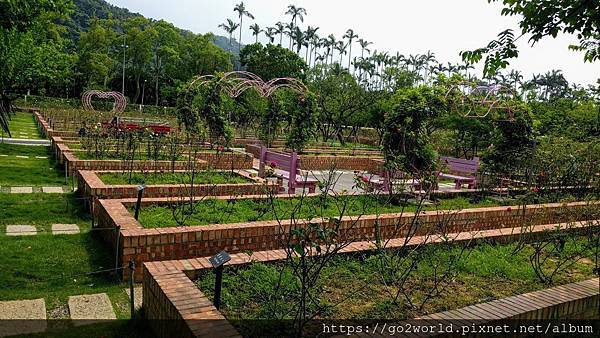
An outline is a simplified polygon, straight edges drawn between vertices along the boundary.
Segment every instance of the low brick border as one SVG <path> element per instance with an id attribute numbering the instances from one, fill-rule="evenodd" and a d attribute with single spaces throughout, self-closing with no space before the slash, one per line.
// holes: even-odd
<path id="1" fill-rule="evenodd" d="M 71 177 L 77 170 L 123 170 L 123 165 L 118 164 L 126 162 L 122 160 L 86 160 L 77 158 L 77 154 L 85 151 L 81 149 L 70 149 L 67 143 L 57 143 L 63 139 L 54 138 L 53 147 L 54 154 L 56 159 L 59 164 L 64 165 L 66 170 Z M 207 167 L 212 169 L 227 170 L 232 170 L 252 169 L 254 157 L 249 153 L 233 152 L 212 153 L 210 152 L 199 152 L 197 155 L 198 163 L 205 162 Z M 171 161 L 165 160 L 156 161 L 152 160 L 135 160 L 134 162 L 138 163 L 135 170 L 141 170 L 145 167 L 155 169 L 171 170 Z M 186 169 L 187 161 L 176 161 L 175 170 L 182 170 Z"/>
<path id="2" fill-rule="evenodd" d="M 233 173 L 251 181 L 247 183 L 207 184 L 195 184 L 193 194 L 196 196 L 231 196 L 246 195 L 277 194 L 280 189 L 280 185 L 273 181 L 269 181 L 258 177 L 252 177 L 248 172 L 241 170 L 234 170 Z M 77 174 L 78 189 L 77 192 L 80 196 L 90 198 L 91 200 L 102 199 L 119 199 L 136 198 L 137 194 L 137 185 L 108 185 L 103 182 L 98 174 L 109 173 L 122 173 L 122 171 L 95 171 L 79 170 Z M 162 184 L 158 185 L 145 185 L 144 198 L 176 197 L 182 194 L 190 194 L 189 186 L 181 184 Z M 174 172 L 182 173 L 186 171 L 179 170 Z M 215 171 L 216 172 L 230 172 L 225 170 Z"/>
<path id="3" fill-rule="evenodd" d="M 567 319 L 575 317 L 597 317 L 600 313 L 600 278 L 592 279 L 519 295 L 496 300 L 490 302 L 473 305 L 457 309 L 424 316 L 416 319 L 452 322 L 461 319 L 473 320 L 479 325 L 492 325 L 496 322 L 508 320 L 554 320 Z"/>
<path id="4" fill-rule="evenodd" d="M 42 133 L 46 138 L 59 137 L 72 137 L 77 136 L 77 133 L 73 131 L 64 131 L 54 130 L 51 125 L 51 120 L 47 121 L 38 110 L 32 108 L 33 114 L 34 112 L 35 119 Z"/>
<path id="5" fill-rule="evenodd" d="M 202 337 L 209 333 L 213 336 L 239 336 L 239 334 L 193 282 L 202 270 L 213 269 L 207 257 L 192 259 L 143 263 L 143 307 L 145 317 L 158 337 L 170 337 L 175 330 L 180 337 Z M 588 281 L 557 287 L 569 291 L 566 297 L 560 298 L 553 296 L 554 304 L 549 304 L 547 300 L 548 291 L 552 291 L 556 288 L 498 300 L 490 303 L 504 304 L 508 300 L 513 303 L 517 299 L 533 306 L 531 312 L 523 312 L 524 317 L 513 313 L 511 318 L 531 318 L 529 313 L 549 314 L 543 310 L 555 307 L 563 311 L 596 304 L 596 312 L 598 301 L 598 288 L 593 293 L 588 284 L 598 283 L 598 278 Z M 231 254 L 231 261 L 225 265 L 242 265 L 254 262 L 271 262 L 286 259 L 289 254 L 285 249 L 258 252 Z M 496 229 L 469 233 L 451 234 L 458 241 L 469 241 L 473 239 L 503 242 L 509 242 L 519 237 L 519 230 Z M 340 253 L 349 253 L 373 250 L 376 246 L 371 242 L 355 242 L 344 248 Z M 408 245 L 440 242 L 440 237 L 412 237 Z M 548 230 L 556 228 L 557 224 L 535 226 L 531 231 L 542 236 Z M 388 248 L 402 247 L 405 242 L 401 239 L 390 241 Z M 430 315 L 422 319 L 438 319 L 438 315 Z M 457 319 L 447 315 L 444 319 Z M 588 294 L 582 295 L 581 290 L 586 290 Z M 571 287 L 579 284 L 583 287 Z M 454 314 L 457 310 L 447 312 Z M 572 307 L 573 303 L 580 304 Z"/>
<path id="6" fill-rule="evenodd" d="M 249 251 L 259 251 L 279 249 L 285 244 L 282 240 L 293 228 L 306 226 L 308 221 L 298 221 L 294 224 L 291 220 L 247 222 L 241 223 L 159 228 L 143 228 L 142 224 L 136 220 L 127 208 L 135 205 L 136 199 L 126 199 L 104 200 L 96 200 L 94 207 L 95 227 L 119 259 L 119 266 L 125 266 L 133 259 L 140 268 L 143 262 L 180 259 L 209 256 L 223 250 L 233 253 Z M 377 224 L 381 238 L 404 237 L 407 229 L 405 225 L 410 224 L 414 217 L 419 217 L 416 235 L 422 235 L 430 232 L 429 228 L 443 221 L 450 232 L 474 231 L 496 229 L 516 229 L 525 226 L 595 219 L 594 215 L 578 215 L 580 219 L 573 219 L 573 214 L 578 210 L 585 210 L 590 206 L 585 202 L 559 203 L 528 206 L 524 209 L 507 207 L 474 208 L 457 211 L 448 210 L 421 212 L 418 216 L 413 213 L 370 215 L 355 217 L 346 216 L 341 219 L 311 220 L 332 227 L 339 221 L 339 236 L 345 240 L 356 241 L 375 240 Z M 142 207 L 159 204 L 169 204 L 173 200 L 168 198 L 156 198 L 142 200 Z M 224 199 L 257 199 L 265 196 L 239 196 L 235 197 L 222 196 L 213 198 Z"/>
<path id="7" fill-rule="evenodd" d="M 333 169 L 340 170 L 364 171 L 373 172 L 377 172 L 381 170 L 383 163 L 383 157 L 371 157 L 356 155 L 328 155 L 298 155 L 299 161 L 299 168 L 302 170 L 329 170 Z M 246 145 L 245 150 L 256 158 L 260 158 L 260 146 L 254 145 Z"/>

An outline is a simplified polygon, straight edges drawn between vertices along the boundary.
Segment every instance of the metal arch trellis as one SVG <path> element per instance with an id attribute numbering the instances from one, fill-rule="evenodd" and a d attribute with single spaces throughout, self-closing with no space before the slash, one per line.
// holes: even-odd
<path id="1" fill-rule="evenodd" d="M 484 118 L 488 116 L 494 111 L 505 117 L 500 120 L 514 121 L 516 107 L 514 103 L 517 96 L 512 88 L 497 84 L 493 85 L 478 85 L 467 82 L 451 85 L 446 94 L 446 99 L 450 99 L 450 103 L 455 111 L 465 117 L 472 118 Z"/>
<path id="2" fill-rule="evenodd" d="M 223 76 L 207 75 L 199 76 L 193 79 L 188 85 L 188 89 L 197 84 L 201 86 L 206 84 L 216 78 L 219 78 L 218 84 L 221 86 L 222 91 L 231 97 L 236 98 L 248 89 L 254 89 L 261 97 L 269 97 L 277 90 L 283 88 L 291 89 L 301 95 L 305 95 L 308 91 L 308 89 L 303 82 L 295 78 L 288 77 L 282 78 L 276 78 L 266 82 L 257 75 L 246 71 L 234 71 L 225 73 Z"/>
<path id="3" fill-rule="evenodd" d="M 85 110 L 90 111 L 95 111 L 95 110 L 92 104 L 92 100 L 95 96 L 101 99 L 107 99 L 111 98 L 114 99 L 114 106 L 112 111 L 118 114 L 123 113 L 126 107 L 127 102 L 125 97 L 121 93 L 112 91 L 113 92 L 107 92 L 96 90 L 90 90 L 85 92 L 82 96 L 82 103 Z"/>

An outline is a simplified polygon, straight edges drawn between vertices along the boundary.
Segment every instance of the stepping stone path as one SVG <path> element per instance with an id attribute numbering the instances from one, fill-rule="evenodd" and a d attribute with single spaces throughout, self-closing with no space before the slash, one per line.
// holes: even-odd
<path id="1" fill-rule="evenodd" d="M 54 235 L 67 234 L 76 234 L 80 233 L 80 231 L 79 227 L 75 224 L 53 224 L 52 227 L 52 234 Z"/>
<path id="2" fill-rule="evenodd" d="M 46 308 L 44 299 L 37 299 L 33 300 L 0 301 L 0 337 L 15 335 L 31 334 L 45 331 L 47 327 L 46 318 Z"/>
<path id="3" fill-rule="evenodd" d="M 38 230 L 34 227 L 36 226 L 28 225 L 7 225 L 6 228 L 6 235 L 9 236 L 29 236 L 36 235 Z"/>
<path id="4" fill-rule="evenodd" d="M 106 293 L 102 293 L 100 294 L 83 295 L 75 296 L 70 296 L 68 299 L 68 304 L 70 315 L 74 325 L 78 326 L 116 319 L 116 317 L 110 300 Z"/>
<path id="5" fill-rule="evenodd" d="M 11 187 L 11 193 L 15 194 L 20 193 L 31 193 L 33 192 L 33 188 L 31 187 Z"/>
<path id="6" fill-rule="evenodd" d="M 143 300 L 143 288 L 141 287 L 134 287 L 134 301 L 135 309 L 137 310 L 141 309 Z M 130 300 L 130 290 L 128 287 L 125 291 L 129 298 Z"/>
<path id="7" fill-rule="evenodd" d="M 63 188 L 61 187 L 42 187 L 42 192 L 45 193 L 63 193 Z"/>

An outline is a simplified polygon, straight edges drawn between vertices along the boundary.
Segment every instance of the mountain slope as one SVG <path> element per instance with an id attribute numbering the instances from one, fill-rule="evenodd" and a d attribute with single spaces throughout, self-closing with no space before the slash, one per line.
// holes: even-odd
<path id="1" fill-rule="evenodd" d="M 131 12 L 127 9 L 114 6 L 103 0 L 73 0 L 75 7 L 75 11 L 71 17 L 72 21 L 65 24 L 69 28 L 69 33 L 73 41 L 77 41 L 80 32 L 86 30 L 89 26 L 90 20 L 95 17 L 102 19 L 106 19 L 110 17 L 117 19 L 126 19 L 137 16 L 141 16 L 141 14 Z M 235 39 L 230 47 L 229 38 L 223 36 L 215 35 L 214 38 L 214 43 L 219 47 L 232 53 L 237 55 L 239 46 Z"/>

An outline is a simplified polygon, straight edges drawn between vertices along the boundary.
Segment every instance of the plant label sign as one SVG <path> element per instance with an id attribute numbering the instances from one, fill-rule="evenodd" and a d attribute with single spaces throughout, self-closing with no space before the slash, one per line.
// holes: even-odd
<path id="1" fill-rule="evenodd" d="M 217 254 L 209 258 L 209 261 L 213 267 L 214 268 L 220 267 L 221 266 L 231 260 L 231 258 L 229 254 L 225 251 L 222 251 Z"/>

